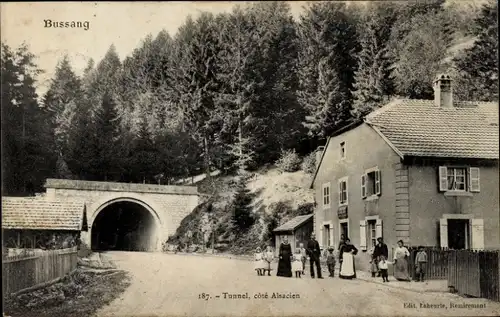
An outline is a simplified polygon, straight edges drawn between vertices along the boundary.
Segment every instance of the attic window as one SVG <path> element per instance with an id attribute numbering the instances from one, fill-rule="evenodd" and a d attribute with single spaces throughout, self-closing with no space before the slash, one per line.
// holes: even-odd
<path id="1" fill-rule="evenodd" d="M 341 159 L 345 159 L 346 155 L 345 142 L 341 142 L 340 145 L 340 155 Z"/>

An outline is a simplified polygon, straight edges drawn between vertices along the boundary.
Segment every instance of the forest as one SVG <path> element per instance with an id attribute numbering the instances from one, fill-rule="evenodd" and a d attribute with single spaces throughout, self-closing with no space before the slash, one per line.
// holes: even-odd
<path id="1" fill-rule="evenodd" d="M 227 172 L 248 171 L 276 162 L 285 151 L 295 151 L 302 156 L 308 155 L 334 131 L 359 118 L 393 98 L 433 99 L 432 80 L 438 72 L 448 72 L 454 77 L 454 95 L 461 100 L 498 101 L 498 6 L 496 0 L 480 3 L 465 1 L 426 0 L 422 1 L 357 3 L 313 2 L 305 6 L 299 18 L 294 18 L 287 2 L 261 2 L 237 6 L 230 12 L 216 15 L 204 12 L 195 18 L 188 17 L 175 35 L 164 32 L 147 35 L 134 51 L 121 61 L 112 43 L 102 60 L 89 62 L 82 75 L 78 76 L 68 56 L 61 57 L 46 94 L 38 96 L 35 86 L 41 72 L 28 45 L 13 48 L 2 43 L 1 61 L 2 143 L 2 195 L 23 196 L 41 192 L 46 178 L 171 184 L 174 180 L 214 170 Z"/>

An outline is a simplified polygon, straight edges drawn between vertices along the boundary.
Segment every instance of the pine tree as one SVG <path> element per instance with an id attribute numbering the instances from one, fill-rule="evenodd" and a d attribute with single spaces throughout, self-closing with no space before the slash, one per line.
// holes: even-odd
<path id="1" fill-rule="evenodd" d="M 451 37 L 449 33 L 448 24 L 442 11 L 435 13 L 429 13 L 425 15 L 417 16 L 412 19 L 412 25 L 407 35 L 399 43 L 399 48 L 392 73 L 396 89 L 396 94 L 402 96 L 414 99 L 433 99 L 434 93 L 432 85 L 436 73 L 445 72 L 450 68 L 446 59 L 447 55 L 447 51 L 451 43 Z"/>
<path id="2" fill-rule="evenodd" d="M 345 4 L 328 2 L 312 3 L 301 17 L 298 29 L 300 46 L 298 59 L 300 84 L 298 91 L 298 99 L 307 112 L 304 125 L 308 130 L 309 136 L 320 139 L 324 139 L 333 131 L 343 126 L 350 117 L 350 111 L 352 100 L 351 91 L 353 87 L 356 64 L 355 55 L 358 49 L 355 25 L 353 21 L 345 12 Z"/>
<path id="3" fill-rule="evenodd" d="M 472 47 L 468 49 L 455 59 L 455 64 L 458 71 L 457 87 L 463 99 L 489 101 L 498 101 L 498 2 L 492 1 L 483 6 L 481 14 L 475 22 L 476 27 L 474 31 L 477 38 Z"/>
<path id="4" fill-rule="evenodd" d="M 219 66 L 218 81 L 222 84 L 220 93 L 217 100 L 218 113 L 222 121 L 221 138 L 227 137 L 231 140 L 228 142 L 227 153 L 235 159 L 233 165 L 241 172 L 246 171 L 253 161 L 255 156 L 255 149 L 257 141 L 255 131 L 259 122 L 257 115 L 258 99 L 257 93 L 263 85 L 264 81 L 256 68 L 260 65 L 261 60 L 257 52 L 258 47 L 255 16 L 245 12 L 242 8 L 236 7 L 231 14 L 226 16 L 221 34 L 223 46 L 219 60 Z"/>
<path id="5" fill-rule="evenodd" d="M 39 105 L 35 88 L 36 78 L 41 72 L 34 61 L 35 57 L 24 44 L 14 50 L 2 43 L 1 67 L 2 129 L 2 193 L 12 195 L 27 195 L 42 190 L 45 178 L 53 176 L 55 169 L 56 158 L 54 154 L 54 143 L 51 136 L 48 111 Z"/>
<path id="6" fill-rule="evenodd" d="M 212 163 L 213 136 L 215 131 L 211 114 L 214 110 L 214 94 L 218 85 L 216 80 L 217 68 L 216 60 L 219 48 L 217 23 L 213 15 L 208 13 L 202 13 L 195 22 L 189 16 L 185 24 L 180 28 L 175 39 L 174 60 L 169 71 L 169 83 L 174 103 L 177 105 L 184 131 L 190 131 L 199 146 L 203 151 L 203 156 L 205 172 L 209 174 Z"/>
<path id="7" fill-rule="evenodd" d="M 260 119 L 257 137 L 259 146 L 256 156 L 257 163 L 261 164 L 275 161 L 281 151 L 293 147 L 305 133 L 301 120 L 305 114 L 297 100 L 296 93 L 298 86 L 297 66 L 296 62 L 298 51 L 296 26 L 291 13 L 290 5 L 286 2 L 272 1 L 256 3 L 249 8 L 249 12 L 255 16 L 259 49 L 257 53 L 261 56 L 262 61 L 254 71 L 261 73 L 264 81 L 261 91 L 258 92 L 260 106 L 255 113 Z"/>
<path id="8" fill-rule="evenodd" d="M 367 9 L 367 14 L 363 22 L 360 37 L 361 50 L 358 56 L 358 68 L 355 74 L 355 81 L 353 94 L 354 98 L 352 115 L 357 118 L 361 117 L 382 105 L 394 92 L 392 78 L 390 77 L 391 65 L 388 49 L 388 42 L 390 38 L 391 29 L 396 19 L 395 9 L 386 3 L 382 4 L 377 4 L 370 5 Z"/>
<path id="9" fill-rule="evenodd" d="M 236 230 L 236 235 L 240 235 L 245 232 L 254 224 L 255 220 L 253 215 L 251 206 L 252 198 L 250 192 L 247 188 L 243 177 L 238 180 L 237 188 L 233 202 L 232 209 L 233 207 L 232 220 L 233 224 Z"/>
<path id="10" fill-rule="evenodd" d="M 120 140 L 120 120 L 114 99 L 109 92 L 105 92 L 102 100 L 101 107 L 96 112 L 94 117 L 95 121 L 94 126 L 97 143 L 96 144 L 98 165 L 93 167 L 96 172 L 95 174 L 102 180 L 119 180 L 121 177 L 123 163 L 121 159 L 123 151 Z"/>
<path id="11" fill-rule="evenodd" d="M 73 126 L 73 119 L 80 103 L 83 97 L 83 92 L 80 79 L 76 75 L 72 69 L 68 56 L 64 56 L 57 66 L 54 78 L 52 80 L 49 88 L 43 99 L 45 107 L 49 112 L 51 116 L 51 122 L 55 140 L 56 152 L 58 156 L 58 177 L 70 177 L 70 174 L 66 167 L 65 156 L 68 149 L 68 135 Z"/>

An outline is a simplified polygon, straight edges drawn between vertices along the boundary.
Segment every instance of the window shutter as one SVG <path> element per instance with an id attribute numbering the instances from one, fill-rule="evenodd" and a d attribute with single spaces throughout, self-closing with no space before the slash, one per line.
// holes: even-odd
<path id="1" fill-rule="evenodd" d="M 443 248 L 448 248 L 448 236 L 447 219 L 443 218 L 441 218 L 440 221 L 440 246 Z"/>
<path id="2" fill-rule="evenodd" d="M 376 195 L 380 195 L 381 193 L 381 173 L 380 171 L 376 171 L 375 174 L 375 193 Z"/>
<path id="3" fill-rule="evenodd" d="M 324 246 L 325 241 L 323 240 L 325 240 L 324 237 L 324 226 L 323 226 L 321 227 L 320 228 L 320 237 L 319 242 L 320 246 Z"/>
<path id="4" fill-rule="evenodd" d="M 346 178 L 345 183 L 345 203 L 348 203 L 348 181 Z"/>
<path id="5" fill-rule="evenodd" d="M 366 188 L 366 174 L 363 174 L 361 177 L 361 192 L 362 198 L 366 198 L 367 197 Z"/>
<path id="6" fill-rule="evenodd" d="M 376 219 L 376 237 L 377 239 L 381 237 L 383 237 L 382 223 L 382 219 Z"/>
<path id="7" fill-rule="evenodd" d="M 360 223 L 360 249 L 365 251 L 367 250 L 367 246 L 366 229 L 366 220 L 361 220 Z"/>
<path id="8" fill-rule="evenodd" d="M 439 169 L 439 190 L 442 191 L 447 191 L 448 189 L 447 166 L 440 166 Z"/>
<path id="9" fill-rule="evenodd" d="M 480 173 L 479 168 L 471 167 L 469 170 L 469 188 L 471 192 L 479 192 L 480 190 Z"/>
<path id="10" fill-rule="evenodd" d="M 483 250 L 484 248 L 484 223 L 483 219 L 473 219 L 471 220 L 472 232 L 472 249 L 479 250 Z"/>
<path id="11" fill-rule="evenodd" d="M 342 183 L 340 180 L 339 185 L 339 189 L 338 193 L 339 197 L 339 204 L 342 204 Z"/>

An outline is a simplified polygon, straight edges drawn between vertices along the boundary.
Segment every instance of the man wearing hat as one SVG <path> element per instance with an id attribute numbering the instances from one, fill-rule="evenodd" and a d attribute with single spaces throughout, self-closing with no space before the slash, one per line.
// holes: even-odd
<path id="1" fill-rule="evenodd" d="M 328 247 L 327 259 L 327 263 L 328 269 L 330 274 L 329 277 L 334 277 L 335 264 L 336 264 L 334 253 L 333 254 L 334 248 L 331 246 Z"/>
<path id="2" fill-rule="evenodd" d="M 318 277 L 318 278 L 322 279 L 320 260 L 321 252 L 318 241 L 316 240 L 315 235 L 313 232 L 311 235 L 311 239 L 308 241 L 307 246 L 307 254 L 309 255 L 310 259 L 310 269 L 311 277 L 314 278 L 315 276 L 314 268 L 314 264 L 316 265 L 316 269 Z"/>

